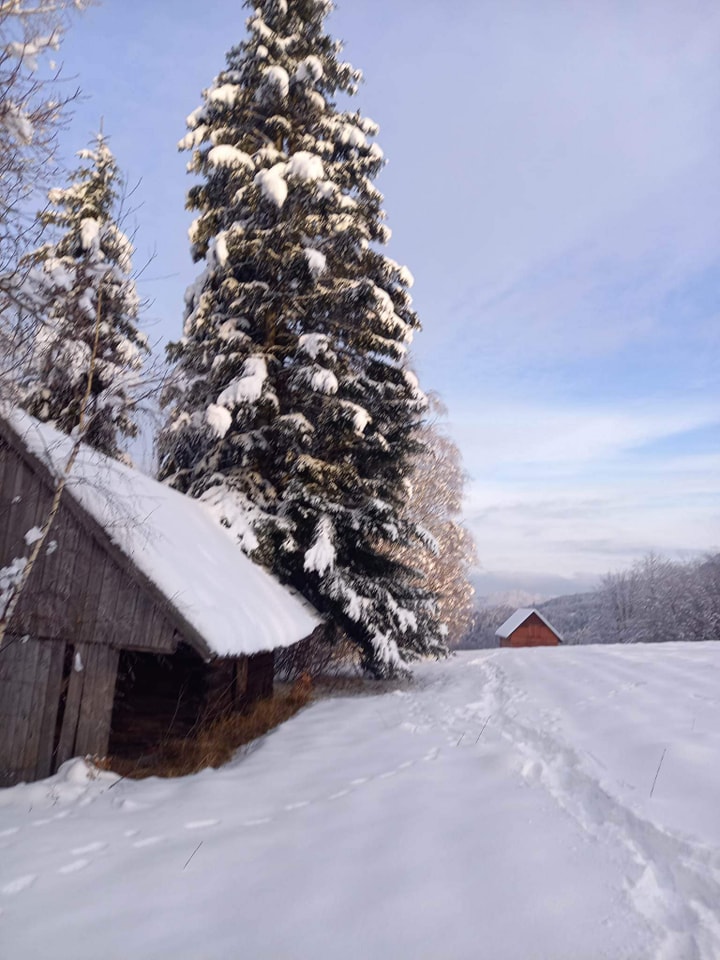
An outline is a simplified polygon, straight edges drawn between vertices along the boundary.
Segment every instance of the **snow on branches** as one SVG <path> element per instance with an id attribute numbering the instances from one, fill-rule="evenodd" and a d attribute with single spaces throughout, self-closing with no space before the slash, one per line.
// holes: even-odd
<path id="1" fill-rule="evenodd" d="M 426 548 L 414 525 L 402 516 L 418 425 L 427 401 L 406 367 L 407 347 L 419 325 L 410 297 L 411 274 L 380 251 L 389 238 L 381 195 L 373 183 L 385 160 L 375 141 L 377 126 L 359 113 L 337 109 L 337 98 L 354 95 L 362 75 L 339 57 L 343 46 L 326 33 L 324 20 L 332 5 L 324 0 L 258 0 L 248 21 L 248 37 L 228 54 L 227 63 L 187 121 L 189 132 L 179 145 L 192 154 L 187 168 L 200 179 L 189 191 L 188 206 L 198 214 L 190 233 L 193 256 L 204 268 L 187 293 L 184 336 L 169 349 L 177 372 L 166 398 L 171 413 L 160 440 L 161 476 L 181 490 L 200 497 L 217 488 L 233 491 L 253 508 L 254 554 L 338 624 L 360 646 L 368 666 L 381 674 L 420 654 L 443 650 L 433 597 L 414 568 L 393 558 L 386 545 L 401 543 L 420 552 Z"/>
<path id="2" fill-rule="evenodd" d="M 58 83 L 59 69 L 54 61 L 71 15 L 88 5 L 82 0 L 0 0 L 0 397 L 17 401 L 17 373 L 26 358 L 26 319 L 33 306 L 28 302 L 24 285 L 26 271 L 20 264 L 22 255 L 38 243 L 40 231 L 35 215 L 37 202 L 56 171 L 55 155 L 58 131 L 62 126 L 65 107 L 77 96 L 77 92 Z"/>
<path id="3" fill-rule="evenodd" d="M 70 434 L 78 427 L 83 400 L 90 384 L 85 414 L 84 440 L 107 455 L 121 457 L 124 438 L 136 435 L 135 410 L 143 361 L 148 351 L 147 337 L 137 329 L 139 302 L 132 271 L 132 245 L 114 219 L 122 183 L 114 156 L 102 134 L 97 136 L 92 148 L 78 153 L 82 162 L 69 186 L 49 191 L 49 206 L 41 216 L 44 225 L 57 233 L 57 239 L 45 244 L 28 257 L 27 287 L 38 318 L 31 363 L 26 377 L 23 404 L 30 413 Z"/>

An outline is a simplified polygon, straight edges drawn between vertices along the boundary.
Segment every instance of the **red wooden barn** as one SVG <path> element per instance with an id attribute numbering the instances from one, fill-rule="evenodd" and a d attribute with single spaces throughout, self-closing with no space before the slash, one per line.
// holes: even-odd
<path id="1" fill-rule="evenodd" d="M 500 640 L 500 647 L 506 647 L 555 646 L 563 642 L 561 635 L 536 608 L 521 608 L 514 613 L 497 629 L 495 634 Z"/>

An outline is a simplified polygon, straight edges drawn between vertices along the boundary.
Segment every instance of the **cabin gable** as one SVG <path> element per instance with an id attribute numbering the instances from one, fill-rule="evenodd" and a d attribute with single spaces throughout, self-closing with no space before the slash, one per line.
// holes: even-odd
<path id="1" fill-rule="evenodd" d="M 500 647 L 522 647 L 555 646 L 563 642 L 560 634 L 539 611 L 532 609 L 519 609 L 513 614 L 497 629 L 496 634 L 500 641 Z"/>

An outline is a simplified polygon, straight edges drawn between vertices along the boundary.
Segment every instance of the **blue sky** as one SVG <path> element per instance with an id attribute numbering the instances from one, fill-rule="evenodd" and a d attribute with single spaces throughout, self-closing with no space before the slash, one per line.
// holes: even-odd
<path id="1" fill-rule="evenodd" d="M 626 566 L 651 548 L 679 557 L 720 547 L 720 8 L 714 0 L 597 0 L 582 4 L 527 0 L 344 0 L 331 19 L 333 32 L 346 40 L 346 57 L 366 72 L 357 105 L 378 122 L 389 163 L 381 179 L 393 237 L 389 252 L 416 276 L 415 303 L 425 325 L 413 353 L 424 386 L 442 393 L 470 476 L 466 517 L 477 540 L 485 587 L 517 587 L 549 593 L 582 587 L 609 569 Z M 108 0 L 76 21 L 62 50 L 66 74 L 75 76 L 86 95 L 63 139 L 69 152 L 85 144 L 102 117 L 114 149 L 136 192 L 137 262 L 156 254 L 143 279 L 143 292 L 154 299 L 152 334 L 162 341 L 179 335 L 183 292 L 197 271 L 188 254 L 185 157 L 174 150 L 202 90 L 222 67 L 226 48 L 243 37 L 246 12 L 238 1 Z"/>

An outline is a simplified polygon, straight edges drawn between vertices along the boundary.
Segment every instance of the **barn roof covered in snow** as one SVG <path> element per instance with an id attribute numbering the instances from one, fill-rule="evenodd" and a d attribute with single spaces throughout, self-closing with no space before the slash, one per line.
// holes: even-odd
<path id="1" fill-rule="evenodd" d="M 506 639 L 512 635 L 530 616 L 534 614 L 562 641 L 563 637 L 536 608 L 519 608 L 495 631 L 495 635 L 501 639 Z"/>
<path id="2" fill-rule="evenodd" d="M 132 468 L 107 457 L 85 446 L 81 446 L 62 497 L 70 497 L 96 524 L 142 576 L 162 594 L 195 644 L 207 655 L 224 656 L 248 655 L 294 644 L 312 632 L 320 621 L 318 614 L 297 594 L 282 586 L 271 574 L 248 558 L 236 542 L 202 503 L 183 495 Z M 0 419 L 0 433 L 36 459 L 56 477 L 62 474 L 74 441 L 17 409 L 4 410 Z"/>

